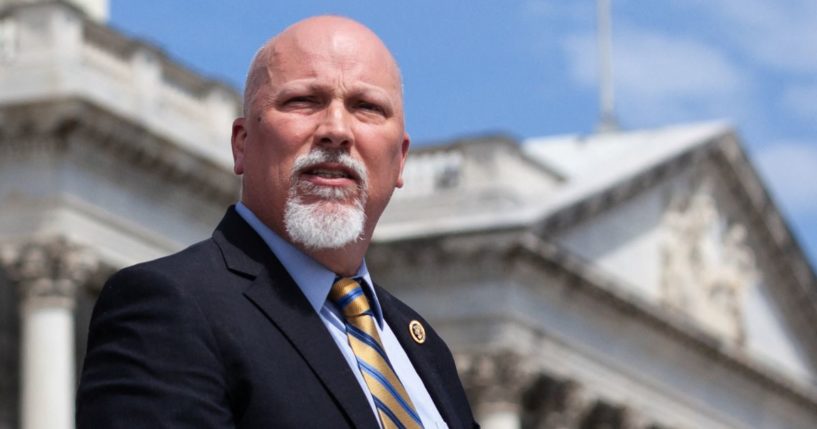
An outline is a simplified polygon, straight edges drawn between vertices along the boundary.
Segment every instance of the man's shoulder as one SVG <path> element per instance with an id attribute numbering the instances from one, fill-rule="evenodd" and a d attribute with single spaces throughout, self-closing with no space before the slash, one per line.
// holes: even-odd
<path id="1" fill-rule="evenodd" d="M 119 273 L 170 273 L 177 275 L 188 273 L 199 273 L 210 270 L 214 268 L 223 268 L 224 265 L 222 256 L 216 243 L 212 238 L 208 238 L 177 252 L 155 259 L 139 263 L 122 269 Z"/>
<path id="2" fill-rule="evenodd" d="M 217 245 L 211 237 L 175 253 L 162 257 L 123 268 L 110 277 L 103 288 L 103 293 L 109 289 L 135 288 L 144 290 L 155 289 L 167 290 L 173 288 L 185 289 L 191 285 L 195 285 L 200 288 L 214 281 L 219 277 L 218 273 L 226 271 L 222 256 Z"/>

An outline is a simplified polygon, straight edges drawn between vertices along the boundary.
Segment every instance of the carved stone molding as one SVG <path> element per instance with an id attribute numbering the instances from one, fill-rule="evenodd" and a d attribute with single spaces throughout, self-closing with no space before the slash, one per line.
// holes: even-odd
<path id="1" fill-rule="evenodd" d="M 62 237 L 49 240 L 37 240 L 14 246 L 8 245 L 0 248 L 0 263 L 10 279 L 18 285 L 22 302 L 32 305 L 57 305 L 72 306 L 77 288 L 84 285 L 100 271 L 100 261 L 87 249 L 69 242 Z"/>
<path id="2" fill-rule="evenodd" d="M 133 167 L 149 171 L 151 176 L 164 181 L 181 184 L 197 195 L 201 195 L 225 205 L 235 201 L 239 191 L 240 179 L 209 156 L 193 152 L 153 132 L 131 119 L 117 115 L 93 103 L 80 99 L 68 98 L 56 100 L 12 105 L 0 108 L 0 120 L 4 125 L 0 131 L 0 156 L 40 156 L 57 154 L 64 157 L 66 152 L 82 150 L 109 154 Z"/>
<path id="3" fill-rule="evenodd" d="M 504 266 L 513 260 L 514 255 L 510 253 L 516 246 L 516 239 L 520 231 L 498 231 L 470 235 L 466 234 L 446 237 L 428 237 L 419 239 L 390 242 L 375 242 L 367 255 L 367 264 L 371 266 L 388 267 L 397 262 L 403 270 L 416 269 L 429 270 L 435 268 L 442 268 L 447 269 L 456 264 L 472 267 L 482 267 L 498 264 Z"/>
<path id="4" fill-rule="evenodd" d="M 591 428 L 627 429 L 646 429 L 663 428 L 653 420 L 627 404 L 601 399 L 591 386 L 585 386 L 571 379 L 535 371 L 532 359 L 510 351 L 501 351 L 494 353 L 479 355 L 460 354 L 455 357 L 460 374 L 470 400 L 478 415 L 498 410 L 511 411 L 517 415 L 519 426 L 524 429 L 568 429 Z"/>
<path id="5" fill-rule="evenodd" d="M 693 187 L 692 192 L 676 197 L 671 203 L 668 211 L 664 217 L 664 237 L 661 250 L 662 264 L 662 299 L 667 306 L 687 314 L 715 334 L 739 344 L 743 344 L 745 336 L 741 304 L 743 292 L 759 278 L 754 255 L 747 242 L 746 227 L 726 218 L 717 205 L 712 183 L 705 180 Z"/>
<path id="6" fill-rule="evenodd" d="M 540 374 L 524 393 L 522 397 L 522 427 L 536 429 L 559 429 L 578 428 L 582 417 L 586 414 L 588 407 L 595 401 L 589 392 L 573 380 L 563 379 L 544 374 Z"/>
<path id="7" fill-rule="evenodd" d="M 532 360 L 511 351 L 500 351 L 487 354 L 460 354 L 455 357 L 462 381 L 472 403 L 478 409 L 487 405 L 509 405 L 515 407 L 520 405 L 523 393 L 533 381 L 535 374 L 531 366 Z"/>
<path id="8" fill-rule="evenodd" d="M 634 417 L 634 412 L 625 406 L 616 405 L 603 401 L 599 400 L 589 408 L 577 427 L 586 428 L 632 429 L 640 429 L 646 427 Z"/>

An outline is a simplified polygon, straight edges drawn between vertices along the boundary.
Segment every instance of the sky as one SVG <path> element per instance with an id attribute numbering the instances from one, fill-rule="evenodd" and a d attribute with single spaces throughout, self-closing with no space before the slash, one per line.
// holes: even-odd
<path id="1" fill-rule="evenodd" d="M 520 139 L 561 134 L 592 133 L 599 117 L 595 51 L 596 0 L 473 0 L 463 1 L 315 0 L 293 1 L 251 0 L 110 0 L 111 25 L 129 35 L 157 44 L 176 60 L 201 73 L 241 89 L 246 69 L 256 49 L 268 38 L 301 18 L 319 14 L 340 14 L 359 20 L 377 32 L 396 56 L 404 76 L 407 127 L 415 146 L 488 133 L 502 133 Z M 817 0 L 692 0 L 674 1 L 612 0 L 613 66 L 617 119 L 624 130 L 710 120 L 727 120 L 736 128 L 747 152 L 812 263 L 817 268 Z"/>

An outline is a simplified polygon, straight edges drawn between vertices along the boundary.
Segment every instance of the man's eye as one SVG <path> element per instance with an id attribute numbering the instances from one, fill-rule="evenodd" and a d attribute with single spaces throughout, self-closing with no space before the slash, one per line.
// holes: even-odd
<path id="1" fill-rule="evenodd" d="M 374 103 L 366 102 L 360 102 L 357 104 L 357 108 L 361 110 L 373 112 L 373 113 L 384 114 L 385 110 L 379 105 Z"/>
<path id="2" fill-rule="evenodd" d="M 309 105 L 317 103 L 317 99 L 315 97 L 307 96 L 298 96 L 296 97 L 292 97 L 286 100 L 285 103 L 287 105 L 296 105 L 294 106 L 303 105 Z"/>

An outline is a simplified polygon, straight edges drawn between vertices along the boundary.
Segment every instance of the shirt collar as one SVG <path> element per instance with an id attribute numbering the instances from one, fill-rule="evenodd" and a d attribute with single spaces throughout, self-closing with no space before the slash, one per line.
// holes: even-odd
<path id="1" fill-rule="evenodd" d="M 242 202 L 238 202 L 235 206 L 236 211 L 261 237 L 279 260 L 305 296 L 317 314 L 324 305 L 337 275 L 304 253 L 270 229 L 247 207 Z M 378 323 L 382 326 L 382 311 L 364 259 L 355 277 L 364 279 L 362 286 L 369 299 L 372 310 Z"/>

